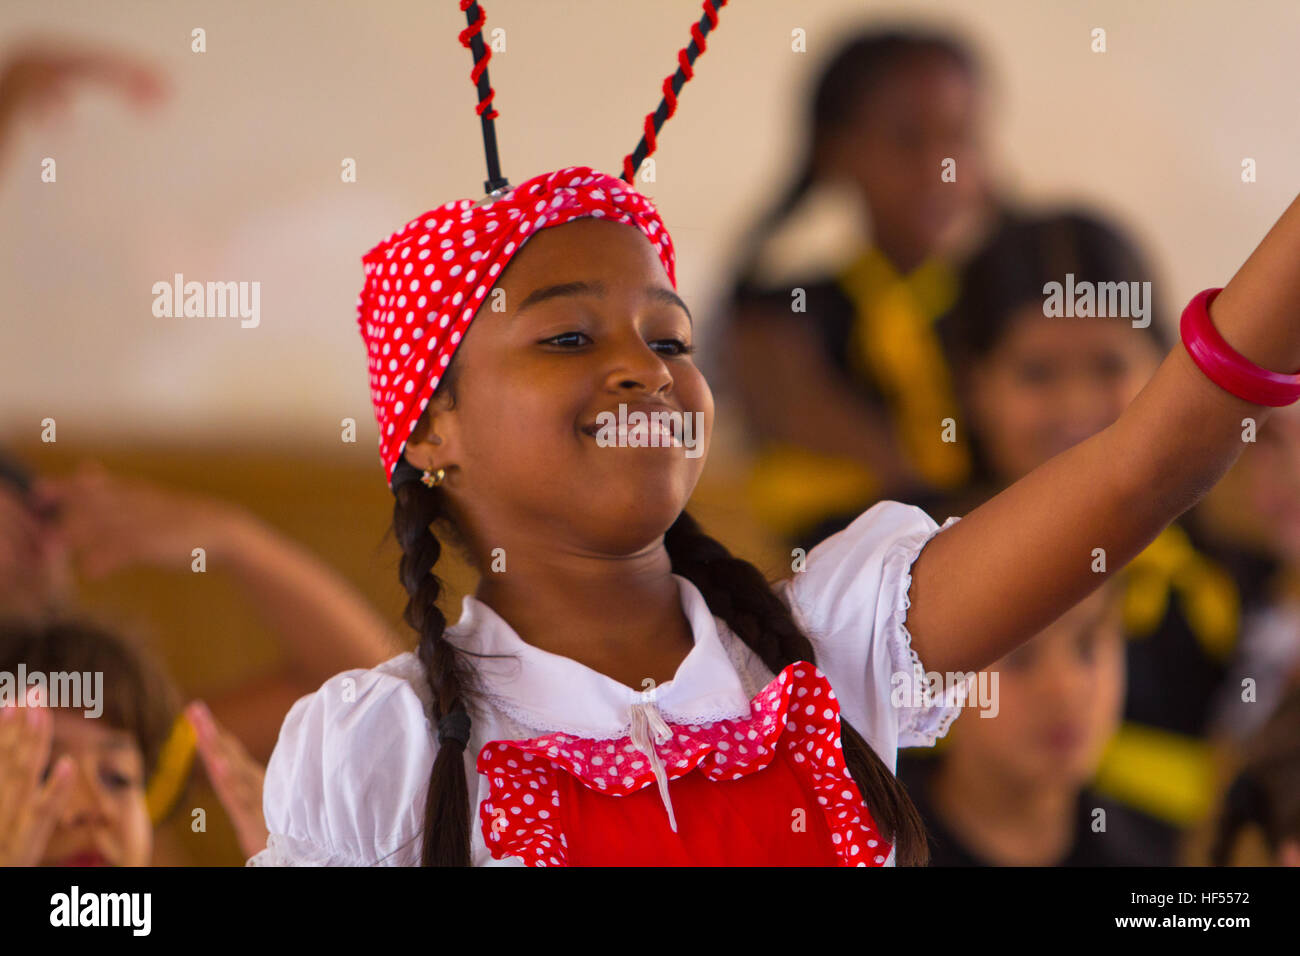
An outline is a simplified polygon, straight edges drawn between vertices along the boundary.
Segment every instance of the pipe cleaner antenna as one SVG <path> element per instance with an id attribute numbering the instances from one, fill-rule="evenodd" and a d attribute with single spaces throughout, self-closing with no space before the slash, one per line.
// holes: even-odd
<path id="1" fill-rule="evenodd" d="M 470 75 L 477 88 L 478 102 L 475 110 L 481 119 L 488 177 L 485 181 L 485 191 L 490 194 L 504 190 L 510 186 L 508 180 L 501 175 L 495 132 L 494 121 L 499 114 L 492 104 L 494 92 L 490 85 L 487 68 L 492 53 L 484 43 L 481 34 L 486 15 L 477 0 L 460 0 L 460 9 L 467 14 L 468 27 L 459 33 L 460 43 L 472 51 L 474 65 Z"/>
<path id="2" fill-rule="evenodd" d="M 624 158 L 622 180 L 632 185 L 636 171 L 644 160 L 655 151 L 657 134 L 665 121 L 675 113 L 678 94 L 686 82 L 694 75 L 693 66 L 695 60 L 706 50 L 706 37 L 718 24 L 717 9 L 725 5 L 728 0 L 704 0 L 703 6 L 704 14 L 691 28 L 692 42 L 678 53 L 678 69 L 663 80 L 663 98 L 655 111 L 646 115 L 644 123 L 644 133 L 635 150 Z"/>

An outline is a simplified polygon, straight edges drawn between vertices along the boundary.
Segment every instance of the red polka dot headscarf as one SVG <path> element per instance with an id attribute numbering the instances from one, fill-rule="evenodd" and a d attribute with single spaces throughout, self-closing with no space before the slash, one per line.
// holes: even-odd
<path id="1" fill-rule="evenodd" d="M 531 178 L 493 200 L 457 199 L 414 219 L 363 256 L 366 279 L 358 301 L 358 325 L 368 350 L 371 394 L 379 429 L 379 447 L 390 489 L 404 448 L 471 321 L 509 261 L 536 231 L 588 216 L 636 226 L 653 245 L 675 290 L 675 256 L 671 238 L 654 205 L 623 181 L 585 166 L 572 166 Z"/>

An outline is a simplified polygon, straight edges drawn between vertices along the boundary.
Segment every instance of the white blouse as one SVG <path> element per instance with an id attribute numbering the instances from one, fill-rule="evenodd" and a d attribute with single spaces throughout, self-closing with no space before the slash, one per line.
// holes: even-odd
<path id="1" fill-rule="evenodd" d="M 288 713 L 266 771 L 263 808 L 270 833 L 266 849 L 247 862 L 254 866 L 304 865 L 419 866 L 428 778 L 438 747 L 427 680 L 418 658 L 408 651 L 370 670 L 350 670 L 329 679 L 318 691 L 297 701 Z M 912 564 L 928 540 L 960 519 L 951 516 L 941 528 L 919 507 L 884 500 L 858 517 L 850 526 L 811 549 L 802 571 L 774 586 L 815 649 L 816 663 L 837 693 L 843 718 L 856 728 L 889 768 L 895 768 L 898 747 L 932 746 L 960 711 L 954 696 L 926 705 L 919 694 L 904 695 L 917 706 L 891 704 L 891 689 L 902 675 L 917 688 L 923 671 L 905 627 Z M 521 858 L 493 859 L 476 822 L 476 809 L 489 793 L 489 780 L 476 772 L 476 756 L 488 741 L 529 739 L 556 731 L 599 740 L 628 736 L 631 705 L 647 700 L 643 693 L 572 660 L 526 644 L 500 616 L 472 596 L 465 596 L 460 620 L 444 634 L 457 647 L 510 658 L 472 658 L 488 694 L 476 699 L 465 765 L 471 793 L 472 859 L 475 865 L 523 865 Z M 653 699 L 665 721 L 686 725 L 750 716 L 750 701 L 777 676 L 710 610 L 697 587 L 675 574 L 695 642 L 671 681 L 654 689 Z"/>

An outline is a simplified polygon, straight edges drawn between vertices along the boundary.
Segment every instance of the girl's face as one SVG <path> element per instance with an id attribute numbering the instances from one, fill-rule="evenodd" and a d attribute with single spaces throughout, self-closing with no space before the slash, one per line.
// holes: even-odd
<path id="1" fill-rule="evenodd" d="M 151 862 L 153 835 L 145 797 L 144 761 L 138 744 L 132 733 L 105 725 L 101 719 L 87 718 L 79 712 L 55 709 L 53 713 L 53 736 L 50 769 L 64 753 L 73 759 L 75 769 L 70 793 L 47 846 L 42 865 L 51 866 L 83 865 L 146 866 Z"/>
<path id="2" fill-rule="evenodd" d="M 535 234 L 509 263 L 494 288 L 504 290 L 504 311 L 492 311 L 495 289 L 485 299 L 454 359 L 457 369 L 454 408 L 443 394 L 430 403 L 437 443 L 430 443 L 423 422 L 408 445 L 407 458 L 420 467 L 453 465 L 445 484 L 455 516 L 475 554 L 487 555 L 510 535 L 547 536 L 554 546 L 578 552 L 627 555 L 650 545 L 675 521 L 695 487 L 705 460 L 715 410 L 711 392 L 689 353 L 694 335 L 691 316 L 677 297 L 652 245 L 636 227 L 585 217 Z M 603 447 L 596 432 L 602 412 L 617 415 L 621 403 L 634 410 L 689 414 L 691 447 Z"/>
<path id="3" fill-rule="evenodd" d="M 994 471 L 1007 483 L 1017 480 L 1041 464 L 1113 423 L 1151 377 L 1160 363 L 1160 352 L 1147 333 L 1121 318 L 1047 318 L 1038 304 L 1026 305 L 1010 318 L 1009 330 L 993 351 L 970 367 L 968 393 L 973 420 Z"/>
<path id="4" fill-rule="evenodd" d="M 1065 782 L 1082 786 L 1093 775 L 1106 745 L 1119 725 L 1124 693 L 1124 642 L 1118 605 L 1113 599 L 1113 584 L 1104 585 L 1058 621 L 988 669 L 998 673 L 998 709 L 995 716 L 985 718 L 977 710 L 965 714 L 952 725 L 950 747 L 974 758 L 974 764 L 1028 786 Z"/>
<path id="5" fill-rule="evenodd" d="M 1280 559 L 1300 568 L 1300 404 L 1276 409 L 1269 418 L 1257 431 L 1256 445 L 1248 446 L 1244 456 L 1250 499 Z"/>
<path id="6" fill-rule="evenodd" d="M 866 197 L 876 234 L 887 237 L 909 255 L 922 256 L 934 251 L 947 231 L 975 207 L 984 189 L 985 167 L 984 146 L 979 136 L 982 122 L 980 94 L 968 73 L 945 55 L 916 55 L 892 67 L 859 103 L 859 117 L 831 147 L 832 169 L 858 184 Z M 943 165 L 948 158 L 955 161 L 955 181 L 943 181 Z"/>

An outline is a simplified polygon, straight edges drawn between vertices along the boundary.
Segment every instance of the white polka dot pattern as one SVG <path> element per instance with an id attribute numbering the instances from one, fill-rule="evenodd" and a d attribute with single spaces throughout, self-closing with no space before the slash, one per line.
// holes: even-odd
<path id="1" fill-rule="evenodd" d="M 379 428 L 379 447 L 389 485 L 405 444 L 427 405 L 468 326 L 507 263 L 536 231 L 584 217 L 604 218 L 640 228 L 655 249 L 675 289 L 675 256 L 672 240 L 653 203 L 624 182 L 586 166 L 572 166 L 531 178 L 488 204 L 476 207 L 472 199 L 454 200 L 413 220 L 364 255 L 365 284 L 357 302 L 359 328 L 368 350 L 371 395 Z"/>
<path id="2" fill-rule="evenodd" d="M 786 667 L 752 702 L 750 718 L 687 726 L 668 723 L 673 738 L 656 748 L 671 781 L 699 768 L 713 781 L 735 779 L 768 768 L 780 747 L 788 749 L 796 773 L 806 775 L 823 811 L 842 866 L 881 866 L 892 848 L 880 835 L 843 758 L 838 702 L 828 680 L 814 664 L 799 661 Z M 557 773 L 569 773 L 590 790 L 621 797 L 657 783 L 649 762 L 628 737 L 617 740 L 592 740 L 556 733 L 529 740 L 490 741 L 479 753 L 476 769 L 490 780 L 490 795 L 480 804 L 480 819 L 485 842 L 494 859 L 517 855 L 533 866 L 566 865 L 568 841 L 559 826 Z"/>

